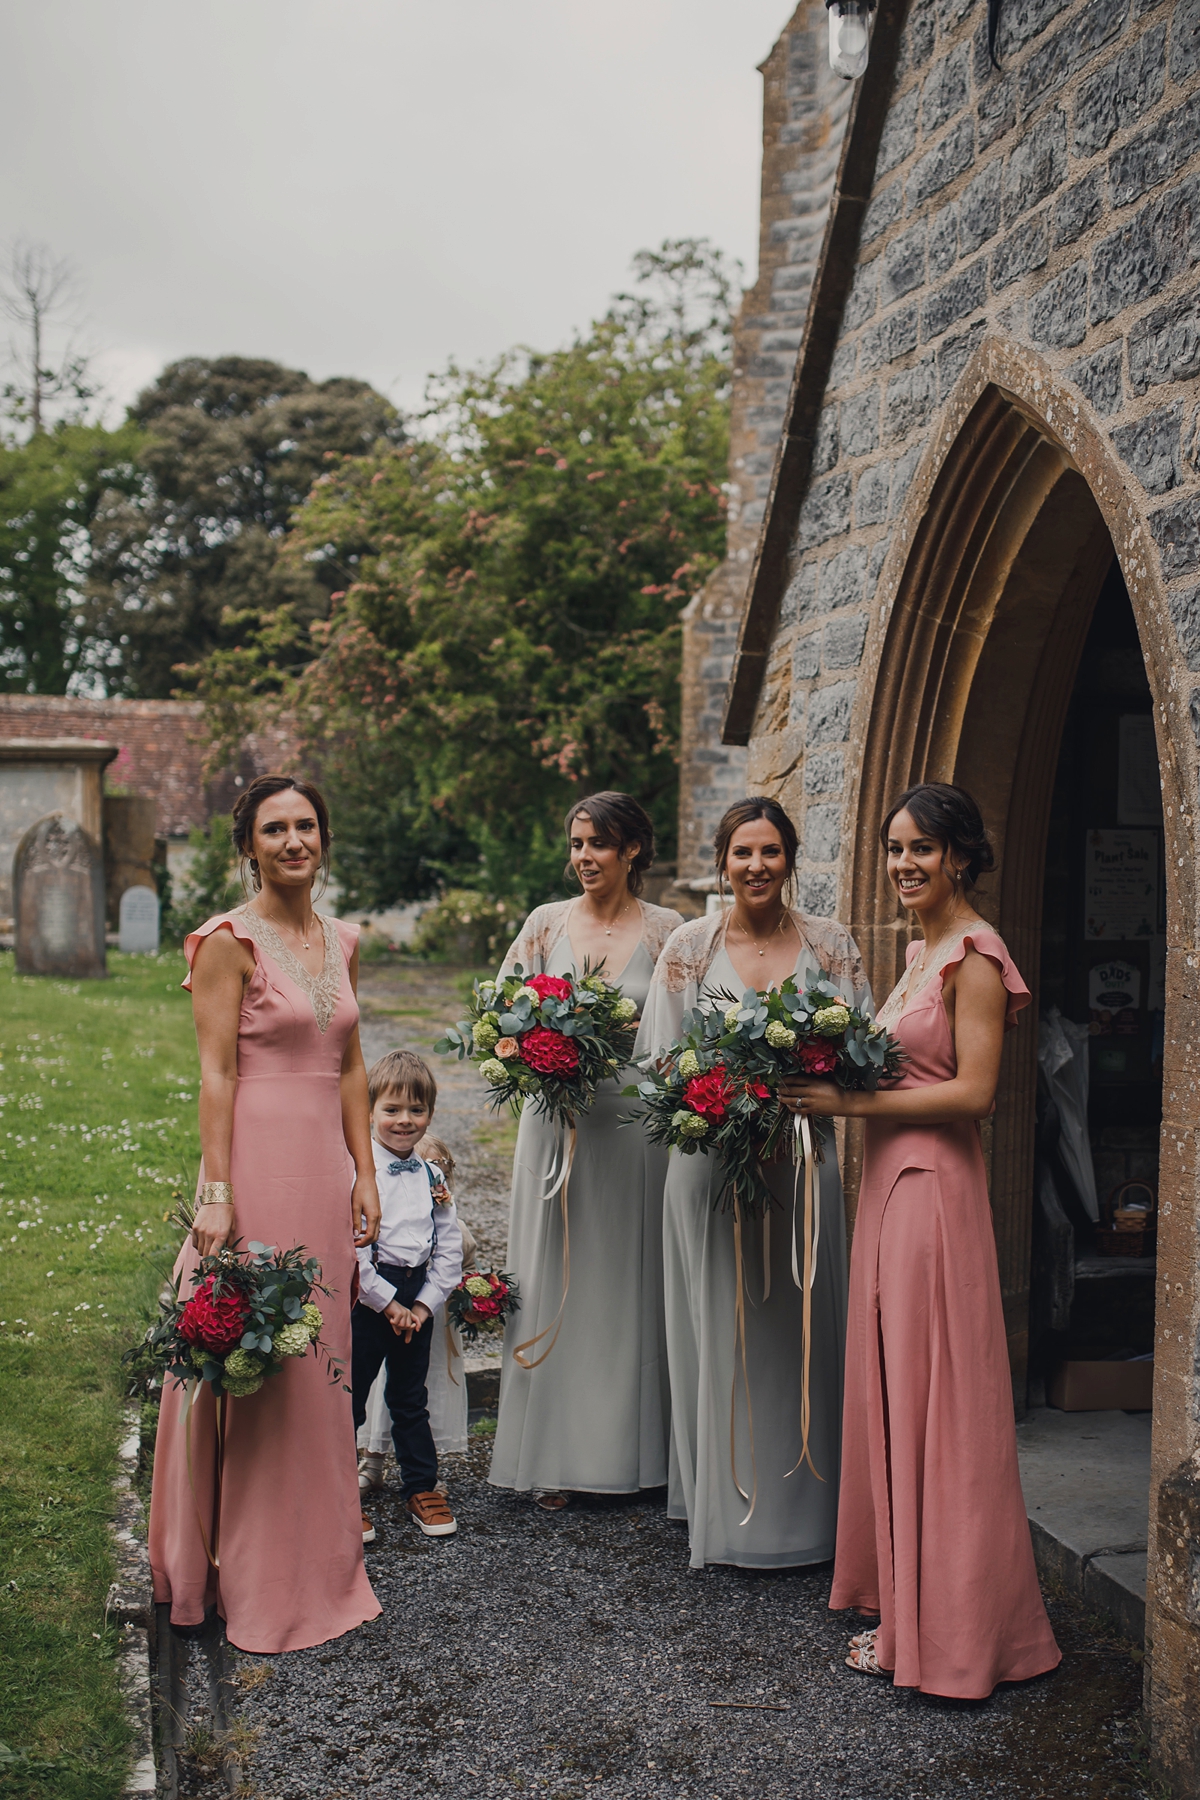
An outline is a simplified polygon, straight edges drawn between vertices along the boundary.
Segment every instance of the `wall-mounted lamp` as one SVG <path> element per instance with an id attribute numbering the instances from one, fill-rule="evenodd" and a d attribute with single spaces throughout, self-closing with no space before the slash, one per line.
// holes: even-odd
<path id="1" fill-rule="evenodd" d="M 851 80 L 858 78 L 866 69 L 869 54 L 871 26 L 875 0 L 826 0 L 829 26 L 829 58 L 831 69 L 838 75 Z"/>

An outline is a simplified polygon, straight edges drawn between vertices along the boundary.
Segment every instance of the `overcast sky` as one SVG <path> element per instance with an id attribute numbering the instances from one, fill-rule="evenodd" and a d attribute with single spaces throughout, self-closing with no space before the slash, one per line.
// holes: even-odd
<path id="1" fill-rule="evenodd" d="M 22 236 L 45 242 L 79 269 L 88 329 L 115 399 L 125 403 L 168 359 L 231 352 L 271 357 L 321 376 L 365 376 L 406 407 L 419 403 L 425 375 L 453 357 L 470 362 L 520 342 L 551 348 L 602 311 L 610 293 L 626 283 L 632 253 L 670 236 L 705 236 L 741 259 L 751 280 L 756 257 L 762 61 L 792 10 L 784 0 L 390 0 L 0 0 L 0 245 Z"/>

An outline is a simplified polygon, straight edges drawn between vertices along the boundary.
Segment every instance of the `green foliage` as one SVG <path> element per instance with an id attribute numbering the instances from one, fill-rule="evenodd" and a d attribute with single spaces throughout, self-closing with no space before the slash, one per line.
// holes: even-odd
<path id="1" fill-rule="evenodd" d="M 221 740 L 235 742 L 265 702 L 277 701 L 299 728 L 336 804 L 335 869 L 352 905 L 381 904 L 428 893 L 438 880 L 537 901 L 557 884 L 562 863 L 561 813 L 578 794 L 607 786 L 636 793 L 653 817 L 665 855 L 674 846 L 681 610 L 724 552 L 730 278 L 720 255 L 689 241 L 638 258 L 638 293 L 619 297 L 607 315 L 566 349 L 547 355 L 522 350 L 474 372 L 452 367 L 433 387 L 423 438 L 331 461 L 297 516 L 282 557 L 297 578 L 317 565 L 341 571 L 329 619 L 308 619 L 289 605 L 239 620 L 240 642 L 207 657 L 200 684 Z"/>
<path id="2" fill-rule="evenodd" d="M 517 902 L 496 899 L 475 889 L 449 889 L 441 899 L 422 914 L 410 947 L 414 954 L 477 964 L 495 964 L 512 941 L 523 920 L 525 908 Z"/>
<path id="3" fill-rule="evenodd" d="M 205 827 L 192 827 L 187 841 L 195 853 L 191 862 L 178 884 L 178 890 L 164 919 L 164 938 L 177 943 L 210 917 L 240 904 L 245 897 L 240 883 L 234 876 L 235 861 L 230 816 L 214 814 Z"/>
<path id="4" fill-rule="evenodd" d="M 65 422 L 50 432 L 38 432 L 23 444 L 0 442 L 0 691 L 65 694 L 73 678 L 103 672 L 109 654 L 93 631 L 89 595 L 94 532 L 106 514 L 137 490 L 141 434 L 130 425 L 112 433 L 99 426 Z"/>
<path id="5" fill-rule="evenodd" d="M 129 411 L 141 434 L 141 487 L 109 510 L 94 550 L 92 630 L 114 646 L 111 686 L 137 696 L 167 696 L 179 686 L 178 667 L 220 648 L 237 646 L 245 622 L 283 609 L 301 625 L 325 616 L 337 575 L 319 553 L 309 560 L 280 560 L 279 548 L 293 512 L 330 460 L 400 443 L 404 432 L 394 408 L 365 382 L 338 378 L 319 383 L 268 360 L 192 358 L 170 365 Z"/>
<path id="6" fill-rule="evenodd" d="M 107 982 L 65 983 L 15 976 L 11 952 L 0 956 L 0 1084 L 7 1097 L 0 1134 L 0 1558 L 0 1739 L 15 1759 L 0 1758 L 2 1800 L 118 1800 L 126 1785 L 129 1735 L 118 1683 L 119 1630 L 105 1619 L 105 1600 L 114 1572 L 109 1532 L 122 1406 L 121 1350 L 149 1315 L 180 1240 L 163 1219 L 196 1163 L 196 1053 L 188 996 L 179 989 L 185 967 L 179 955 L 123 957 L 110 952 Z"/>

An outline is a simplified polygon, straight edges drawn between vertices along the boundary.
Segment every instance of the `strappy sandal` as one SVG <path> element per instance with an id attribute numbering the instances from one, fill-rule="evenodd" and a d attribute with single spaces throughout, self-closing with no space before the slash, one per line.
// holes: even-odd
<path id="1" fill-rule="evenodd" d="M 561 1491 L 553 1490 L 543 1490 L 535 1493 L 535 1504 L 543 1510 L 554 1512 L 565 1509 L 569 1503 L 567 1494 Z"/>
<path id="2" fill-rule="evenodd" d="M 845 1659 L 845 1665 L 858 1673 L 891 1681 L 893 1675 L 892 1671 L 883 1669 L 878 1662 L 874 1643 L 875 1633 L 864 1634 L 870 1637 L 870 1642 L 852 1646 L 850 1653 Z"/>
<path id="3" fill-rule="evenodd" d="M 874 1627 L 851 1637 L 849 1643 L 851 1649 L 857 1649 L 873 1645 L 879 1627 Z"/>

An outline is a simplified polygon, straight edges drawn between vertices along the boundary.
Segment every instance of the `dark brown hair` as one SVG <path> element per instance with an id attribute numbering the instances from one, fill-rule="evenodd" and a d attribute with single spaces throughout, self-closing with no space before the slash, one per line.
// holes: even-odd
<path id="1" fill-rule="evenodd" d="M 322 848 L 320 875 L 322 883 L 328 878 L 330 848 L 332 837 L 327 806 L 319 790 L 305 779 L 281 774 L 266 774 L 254 778 L 238 798 L 232 814 L 232 839 L 239 859 L 243 883 L 247 888 L 252 884 L 256 890 L 262 886 L 256 860 L 253 856 L 253 834 L 258 810 L 266 800 L 280 793 L 293 790 L 301 794 L 311 805 L 317 820 Z"/>
<path id="2" fill-rule="evenodd" d="M 891 824 L 900 810 L 907 810 L 919 829 L 964 864 L 961 877 L 966 888 L 974 887 L 980 875 L 990 872 L 995 868 L 995 855 L 978 805 L 966 790 L 950 784 L 931 782 L 917 784 L 900 795 L 888 810 L 880 829 L 880 841 L 886 851 Z"/>
<path id="3" fill-rule="evenodd" d="M 615 846 L 622 852 L 635 841 L 639 847 L 636 857 L 631 859 L 627 873 L 629 891 L 636 896 L 642 892 L 645 872 L 654 864 L 655 836 L 652 822 L 642 806 L 630 795 L 614 791 L 603 791 L 573 803 L 564 820 L 564 828 L 569 837 L 574 820 L 581 814 L 587 814 L 596 830 L 598 840 L 604 847 Z M 572 865 L 568 864 L 564 876 L 572 874 Z"/>
<path id="4" fill-rule="evenodd" d="M 765 820 L 778 832 L 785 856 L 788 881 L 792 881 L 798 850 L 798 836 L 793 822 L 777 800 L 766 796 L 750 796 L 731 805 L 722 816 L 714 834 L 714 865 L 719 877 L 724 878 L 730 846 L 735 833 L 744 825 L 757 820 Z"/>
<path id="5" fill-rule="evenodd" d="M 427 1107 L 432 1115 L 436 1103 L 437 1085 L 432 1072 L 423 1059 L 414 1053 L 403 1050 L 396 1050 L 387 1053 L 373 1064 L 367 1074 L 369 1102 L 372 1109 L 381 1095 L 391 1092 L 408 1096 Z"/>

